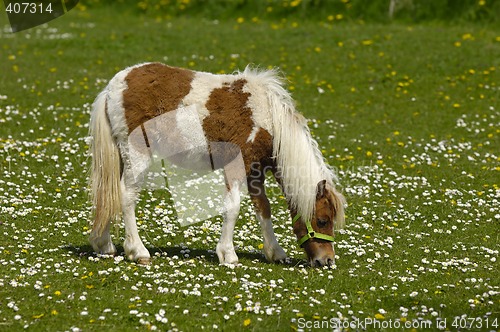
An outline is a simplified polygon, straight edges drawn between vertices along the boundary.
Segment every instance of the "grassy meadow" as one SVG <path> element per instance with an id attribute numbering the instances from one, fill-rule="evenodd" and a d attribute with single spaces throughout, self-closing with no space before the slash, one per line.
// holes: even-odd
<path id="1" fill-rule="evenodd" d="M 183 16 L 165 18 L 125 10 L 124 6 L 80 6 L 46 25 L 12 35 L 5 14 L 0 14 L 0 331 L 66 331 L 197 331 L 201 330 L 284 331 L 332 330 L 339 325 L 346 330 L 468 330 L 500 330 L 500 236 L 500 32 L 498 25 L 426 23 L 413 25 L 398 23 L 388 24 L 351 21 L 329 12 L 312 19 L 291 16 L 281 19 L 238 16 L 218 20 Z M 91 207 L 87 199 L 88 131 L 90 104 L 115 73 L 127 66 L 146 61 L 157 61 L 197 70 L 226 73 L 244 69 L 248 63 L 264 68 L 279 67 L 286 76 L 298 108 L 309 120 L 310 127 L 329 163 L 339 173 L 340 189 L 348 200 L 346 228 L 336 234 L 336 266 L 330 269 L 309 268 L 292 232 L 290 217 L 273 181 L 269 181 L 275 228 L 279 242 L 292 259 L 288 264 L 269 264 L 263 258 L 261 232 L 247 198 L 243 204 L 234 235 L 241 266 L 219 266 L 215 250 L 221 227 L 220 217 L 182 228 L 169 213 L 168 195 L 163 191 L 143 192 L 137 212 L 141 237 L 154 256 L 150 267 L 139 266 L 123 258 L 123 227 L 113 232 L 119 253 L 115 258 L 96 256 L 87 242 Z"/>

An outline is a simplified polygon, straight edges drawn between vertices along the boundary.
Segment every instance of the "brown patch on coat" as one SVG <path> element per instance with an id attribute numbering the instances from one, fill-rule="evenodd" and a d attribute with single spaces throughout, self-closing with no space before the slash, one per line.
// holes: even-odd
<path id="1" fill-rule="evenodd" d="M 270 204 L 268 199 L 265 194 L 261 194 L 257 196 L 251 196 L 251 199 L 258 214 L 259 213 L 263 218 L 267 219 L 271 219 L 271 211 Z"/>
<path id="2" fill-rule="evenodd" d="M 266 191 L 264 186 L 265 178 L 265 168 L 260 165 L 253 165 L 251 174 L 247 178 L 247 185 L 250 196 L 255 208 L 256 212 L 266 219 L 271 218 L 271 210 L 269 201 L 266 195 Z"/>
<path id="3" fill-rule="evenodd" d="M 254 162 L 262 162 L 272 156 L 272 137 L 267 131 L 262 128 L 259 129 L 253 141 L 249 142 L 247 141 L 255 125 L 252 119 L 252 111 L 247 105 L 248 100 L 250 93 L 242 91 L 247 81 L 242 78 L 220 88 L 214 89 L 211 93 L 205 106 L 210 113 L 203 121 L 203 128 L 208 141 L 213 142 L 222 142 L 233 143 L 226 145 L 215 145 L 223 148 L 217 149 L 211 149 L 213 158 L 222 161 L 225 165 L 229 162 L 241 151 L 245 165 L 246 175 L 250 174 L 250 165 Z"/>
<path id="4" fill-rule="evenodd" d="M 184 69 L 171 67 L 160 63 L 151 63 L 132 69 L 125 78 L 128 87 L 123 94 L 123 104 L 129 135 L 136 128 L 151 119 L 164 113 L 177 109 L 181 101 L 191 91 L 191 83 L 194 77 L 194 72 Z"/>

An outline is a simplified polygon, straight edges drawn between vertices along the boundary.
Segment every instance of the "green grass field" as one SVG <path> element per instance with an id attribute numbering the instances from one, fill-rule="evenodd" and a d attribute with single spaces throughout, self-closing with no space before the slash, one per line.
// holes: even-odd
<path id="1" fill-rule="evenodd" d="M 333 330 L 336 323 L 354 330 L 400 329 L 500 330 L 499 224 L 500 220 L 500 32 L 495 26 L 432 24 L 407 25 L 345 22 L 329 15 L 310 21 L 291 18 L 279 20 L 239 17 L 221 20 L 181 17 L 161 20 L 104 7 L 89 8 L 80 5 L 64 16 L 46 25 L 12 35 L 4 13 L 0 18 L 0 331 L 69 331 L 197 330 L 252 331 Z M 87 199 L 87 139 L 90 104 L 111 77 L 126 66 L 153 60 L 197 70 L 230 73 L 251 63 L 264 68 L 279 67 L 286 75 L 299 110 L 310 120 L 310 126 L 331 166 L 338 171 L 342 190 L 348 201 L 346 229 L 336 234 L 336 266 L 331 269 L 307 268 L 302 251 L 296 247 L 290 218 L 280 194 L 272 194 L 275 229 L 280 243 L 292 259 L 291 265 L 268 264 L 261 253 L 261 233 L 247 198 L 244 202 L 234 236 L 241 265 L 233 268 L 219 265 L 215 251 L 221 225 L 220 217 L 183 228 L 170 218 L 165 191 L 143 192 L 137 213 L 141 235 L 154 257 L 151 266 L 143 267 L 123 259 L 123 228 L 116 232 L 119 255 L 113 258 L 95 256 L 87 242 L 91 207 Z"/>

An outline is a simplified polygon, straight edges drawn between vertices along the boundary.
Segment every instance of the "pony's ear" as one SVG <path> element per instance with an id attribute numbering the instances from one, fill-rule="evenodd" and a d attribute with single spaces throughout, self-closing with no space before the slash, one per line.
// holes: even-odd
<path id="1" fill-rule="evenodd" d="M 326 184 L 326 180 L 322 180 L 317 184 L 316 197 L 317 200 L 325 196 Z"/>

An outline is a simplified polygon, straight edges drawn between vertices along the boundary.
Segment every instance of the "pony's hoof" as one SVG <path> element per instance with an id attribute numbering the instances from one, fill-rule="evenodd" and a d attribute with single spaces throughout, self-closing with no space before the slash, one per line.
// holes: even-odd
<path id="1" fill-rule="evenodd" d="M 151 258 L 147 257 L 145 258 L 140 258 L 137 260 L 137 264 L 142 265 L 150 265 L 151 263 Z"/>
<path id="2" fill-rule="evenodd" d="M 288 259 L 287 255 L 283 249 L 276 243 L 276 245 L 274 246 L 270 246 L 266 247 L 265 246 L 263 251 L 264 255 L 269 262 L 281 263 Z"/>
<path id="3" fill-rule="evenodd" d="M 289 265 L 293 262 L 292 261 L 289 257 L 286 257 L 286 258 L 274 261 L 274 263 L 278 264 Z"/>
<path id="4" fill-rule="evenodd" d="M 109 253 L 98 253 L 97 256 L 103 258 L 113 258 L 115 257 L 117 253 L 116 252 L 113 252 Z"/>

